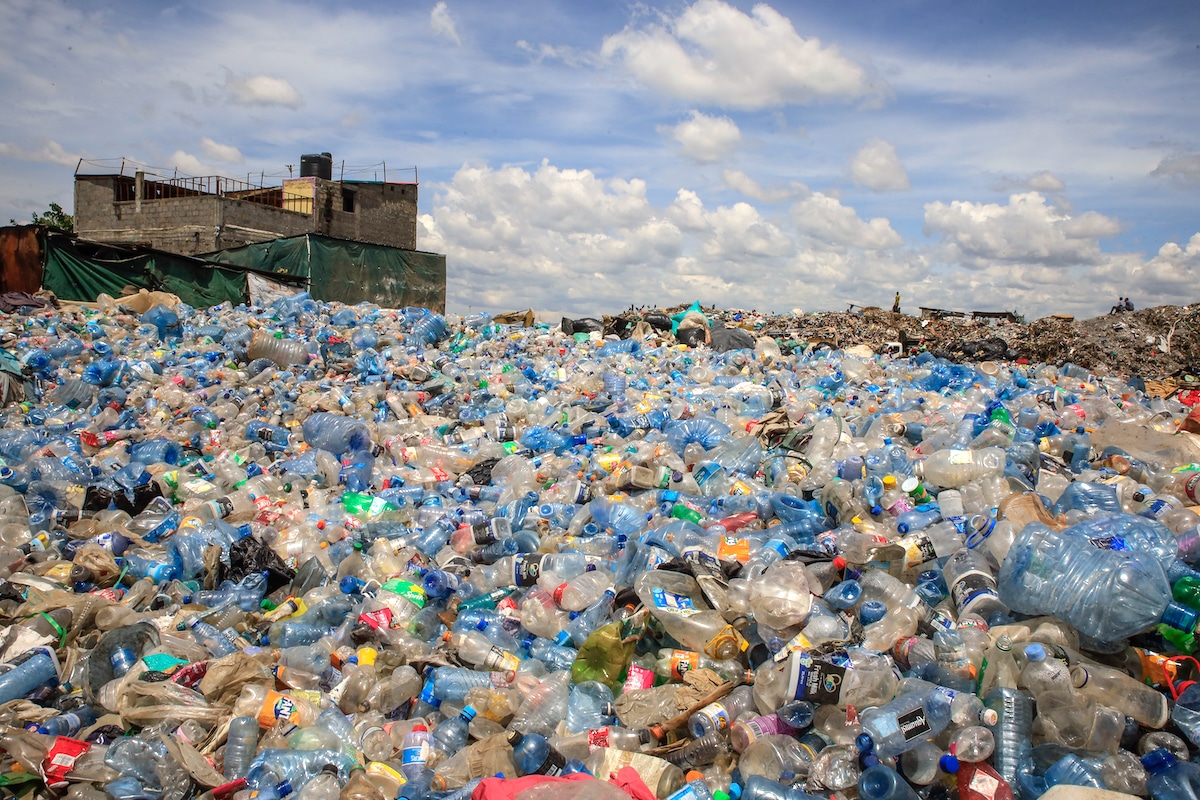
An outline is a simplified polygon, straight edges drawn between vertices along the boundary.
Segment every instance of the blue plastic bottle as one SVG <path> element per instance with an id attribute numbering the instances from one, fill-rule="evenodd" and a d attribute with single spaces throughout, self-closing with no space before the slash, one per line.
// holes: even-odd
<path id="1" fill-rule="evenodd" d="M 862 800 L 919 800 L 919 796 L 901 775 L 893 769 L 880 764 L 876 764 L 863 771 L 859 778 L 858 787 L 859 795 Z"/>
<path id="2" fill-rule="evenodd" d="M 1171 586 L 1157 559 L 1147 553 L 1100 549 L 1085 538 L 1067 531 L 1057 532 L 1037 522 L 1027 525 L 1012 546 L 1001 568 L 998 583 L 1000 597 L 1014 611 L 1029 615 L 1052 614 L 1072 624 L 1082 633 L 1101 642 L 1114 642 L 1152 628 L 1160 622 L 1187 632 L 1196 628 L 1197 612 L 1172 600 Z"/>
<path id="3" fill-rule="evenodd" d="M 1161 748 L 1151 751 L 1142 757 L 1142 763 L 1148 774 L 1147 787 L 1153 800 L 1197 800 L 1200 796 L 1200 766 L 1192 762 L 1179 762 L 1170 751 Z"/>
<path id="4" fill-rule="evenodd" d="M 534 732 L 523 734 L 516 731 L 512 731 L 507 734 L 507 739 L 513 750 L 513 759 L 521 775 L 539 775 L 556 776 L 562 774 L 566 760 L 549 742 L 546 737 Z"/>

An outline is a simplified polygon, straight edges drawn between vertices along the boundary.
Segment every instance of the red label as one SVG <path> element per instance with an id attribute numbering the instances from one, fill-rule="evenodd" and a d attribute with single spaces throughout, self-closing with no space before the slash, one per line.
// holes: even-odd
<path id="1" fill-rule="evenodd" d="M 629 666 L 626 682 L 623 688 L 623 692 L 627 692 L 651 688 L 654 684 L 654 672 L 635 664 Z"/>
<path id="2" fill-rule="evenodd" d="M 589 730 L 587 736 L 588 744 L 591 749 L 610 747 L 609 727 Z"/>
<path id="3" fill-rule="evenodd" d="M 42 763 L 42 768 L 48 786 L 55 787 L 66 785 L 66 776 L 70 773 L 78 759 L 90 749 L 91 743 L 62 736 L 57 736 Z"/>
<path id="4" fill-rule="evenodd" d="M 365 623 L 374 630 L 391 627 L 392 615 L 390 608 L 384 608 L 379 610 L 362 614 L 358 617 L 358 621 Z"/>

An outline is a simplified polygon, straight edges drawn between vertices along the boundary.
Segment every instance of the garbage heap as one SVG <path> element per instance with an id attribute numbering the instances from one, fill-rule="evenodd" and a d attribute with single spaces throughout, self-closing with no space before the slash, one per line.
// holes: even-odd
<path id="1" fill-rule="evenodd" d="M 0 318 L 25 400 L 0 412 L 0 745 L 5 791 L 88 800 L 495 798 L 577 797 L 700 800 L 810 798 L 1031 798 L 1088 787 L 1158 798 L 1189 796 L 1200 729 L 1195 630 L 1200 613 L 1197 417 L 1185 406 L 1076 366 L 953 363 L 928 353 L 902 359 L 814 346 L 786 354 L 769 335 L 723 351 L 553 326 L 507 327 L 481 314 L 458 320 L 421 310 L 323 305 L 300 294 L 264 308 L 32 309 Z"/>

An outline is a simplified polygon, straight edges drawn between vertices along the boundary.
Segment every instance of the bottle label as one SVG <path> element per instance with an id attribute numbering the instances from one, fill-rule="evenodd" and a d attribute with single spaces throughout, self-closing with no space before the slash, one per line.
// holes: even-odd
<path id="1" fill-rule="evenodd" d="M 793 730 L 790 726 L 785 723 L 775 714 L 756 717 L 745 724 L 752 734 L 751 740 L 764 736 L 788 733 Z"/>
<path id="2" fill-rule="evenodd" d="M 928 720 L 928 715 L 922 706 L 897 717 L 898 728 L 902 738 L 907 742 L 925 738 L 931 733 L 932 728 Z"/>
<path id="3" fill-rule="evenodd" d="M 291 698 L 273 691 L 268 691 L 257 717 L 260 727 L 265 728 L 270 728 L 280 720 L 291 720 L 297 709 L 295 701 Z"/>
<path id="4" fill-rule="evenodd" d="M 991 575 L 979 570 L 966 572 L 951 588 L 950 595 L 960 614 L 967 613 L 970 606 L 980 599 L 988 596 L 998 598 L 995 581 Z"/>
<path id="5" fill-rule="evenodd" d="M 692 651 L 680 650 L 672 650 L 671 657 L 671 676 L 676 679 L 681 680 L 685 674 L 689 671 L 699 668 L 700 658 L 700 654 Z"/>
<path id="6" fill-rule="evenodd" d="M 1106 536 L 1104 537 L 1096 537 L 1088 539 L 1089 543 L 1098 549 L 1104 550 L 1123 551 L 1128 551 L 1132 549 L 1123 538 L 1115 536 Z"/>
<path id="7" fill-rule="evenodd" d="M 953 465 L 972 464 L 972 455 L 970 451 L 964 450 L 953 450 L 948 452 L 947 457 L 947 463 Z"/>
<path id="8" fill-rule="evenodd" d="M 606 748 L 610 747 L 609 727 L 602 728 L 594 729 L 587 731 L 587 738 L 589 749 L 593 751 L 599 748 Z"/>
<path id="9" fill-rule="evenodd" d="M 401 762 L 403 766 L 423 766 L 427 763 L 430 753 L 430 746 L 428 742 L 422 741 L 420 744 L 403 748 L 401 755 Z"/>
<path id="10" fill-rule="evenodd" d="M 698 713 L 708 717 L 712 722 L 716 731 L 723 732 L 728 729 L 730 722 L 730 715 L 728 710 L 721 702 L 713 702 Z"/>
<path id="11" fill-rule="evenodd" d="M 693 575 L 699 574 L 697 570 L 716 578 L 723 580 L 724 574 L 719 561 L 709 554 L 697 549 L 693 549 L 683 552 L 683 558 L 693 569 Z"/>
<path id="12" fill-rule="evenodd" d="M 917 631 L 930 638 L 939 630 L 946 631 L 951 630 L 957 627 L 955 620 L 947 613 L 938 607 L 930 610 L 926 617 L 919 622 Z"/>
<path id="13" fill-rule="evenodd" d="M 846 668 L 823 661 L 816 661 L 808 653 L 792 657 L 789 673 L 790 700 L 806 700 L 819 704 L 839 704 Z"/>
<path id="14" fill-rule="evenodd" d="M 722 536 L 718 544 L 718 559 L 725 561 L 736 561 L 742 563 L 748 561 L 750 556 L 748 539 L 734 536 Z"/>
<path id="15" fill-rule="evenodd" d="M 651 593 L 654 606 L 660 610 L 680 616 L 689 617 L 698 613 L 690 597 L 669 592 L 655 587 Z"/>
<path id="16" fill-rule="evenodd" d="M 1184 484 L 1183 490 L 1186 496 L 1194 502 L 1200 502 L 1200 475 L 1199 471 L 1188 479 Z"/>
<path id="17" fill-rule="evenodd" d="M 497 540 L 495 526 L 490 523 L 480 523 L 472 526 L 471 530 L 475 544 L 482 546 L 488 545 L 493 543 Z"/>
<path id="18" fill-rule="evenodd" d="M 927 534 L 921 532 L 908 537 L 904 544 L 906 554 L 905 563 L 905 569 L 911 569 L 938 558 L 938 555 L 932 541 Z"/>
<path id="19" fill-rule="evenodd" d="M 486 669 L 492 671 L 514 671 L 521 665 L 517 658 L 500 647 L 493 645 L 488 651 L 483 660 L 482 666 Z"/>
<path id="20" fill-rule="evenodd" d="M 519 555 L 514 558 L 514 585 L 525 587 L 535 585 L 541 573 L 543 555 Z"/>
<path id="21" fill-rule="evenodd" d="M 635 664 L 631 664 L 628 670 L 628 674 L 623 689 L 623 693 L 645 689 L 652 688 L 654 684 L 654 672 L 645 668 Z"/>
<path id="22" fill-rule="evenodd" d="M 386 581 L 380 589 L 405 598 L 419 608 L 425 607 L 426 597 L 423 587 L 417 585 L 411 582 L 396 578 Z"/>

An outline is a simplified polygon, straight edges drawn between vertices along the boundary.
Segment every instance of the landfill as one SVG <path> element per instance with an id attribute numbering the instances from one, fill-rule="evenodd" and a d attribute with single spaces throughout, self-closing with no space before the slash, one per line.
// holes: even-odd
<path id="1" fill-rule="evenodd" d="M 443 316 L 424 309 L 326 304 L 300 293 L 263 306 L 192 309 L 165 295 L 146 309 L 103 295 L 98 303 L 23 308 L 0 317 L 0 626 L 0 789 L 5 795 L 86 800 L 575 800 L 805 800 L 809 798 L 1185 798 L 1200 792 L 1200 663 L 1193 656 L 1200 613 L 1200 415 L 1191 386 L 1194 311 L 1155 310 L 1106 321 L 1112 359 L 1133 343 L 1174 359 L 1164 370 L 1145 357 L 1134 367 L 1063 349 L 1064 320 L 1046 322 L 1058 350 L 996 325 L 933 341 L 942 322 L 884 313 L 776 317 L 693 306 L 537 324 L 532 314 Z M 1151 344 L 1136 327 L 1162 318 L 1174 324 Z"/>

